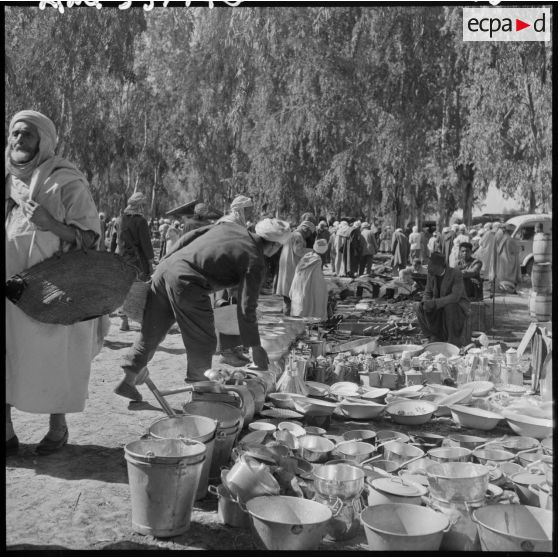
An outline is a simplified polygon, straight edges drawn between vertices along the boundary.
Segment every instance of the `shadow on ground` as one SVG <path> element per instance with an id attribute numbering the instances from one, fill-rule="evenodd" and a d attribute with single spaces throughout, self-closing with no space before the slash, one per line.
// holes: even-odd
<path id="1" fill-rule="evenodd" d="M 113 448 L 94 445 L 77 445 L 69 444 L 56 453 L 48 456 L 41 456 L 35 453 L 36 444 L 20 444 L 20 449 L 17 455 L 8 457 L 6 461 L 7 466 L 35 470 L 36 474 L 46 475 L 68 480 L 88 479 L 111 483 L 128 483 L 127 472 L 123 448 Z"/>
<path id="2" fill-rule="evenodd" d="M 112 341 L 105 339 L 104 343 L 104 347 L 113 350 L 119 350 L 130 347 L 134 344 L 131 342 Z"/>

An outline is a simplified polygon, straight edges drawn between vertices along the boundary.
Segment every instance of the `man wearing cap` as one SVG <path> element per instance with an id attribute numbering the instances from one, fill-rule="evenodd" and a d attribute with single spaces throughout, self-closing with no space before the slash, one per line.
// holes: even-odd
<path id="1" fill-rule="evenodd" d="M 458 346 L 463 346 L 466 322 L 469 312 L 469 301 L 466 296 L 461 271 L 447 266 L 444 256 L 438 252 L 434 252 L 431 256 L 428 266 L 427 280 L 422 302 L 415 303 L 415 310 L 419 324 L 424 334 L 432 341 L 448 342 Z"/>
<path id="2" fill-rule="evenodd" d="M 143 214 L 148 200 L 142 192 L 135 192 L 128 200 L 127 206 L 117 221 L 116 227 L 117 231 L 117 248 L 116 253 L 123 257 L 125 261 L 137 268 L 139 281 L 147 281 L 152 273 L 154 255 L 148 223 Z M 121 331 L 130 331 L 128 317 L 123 313 L 121 327 Z"/>
<path id="3" fill-rule="evenodd" d="M 328 242 L 324 239 L 319 239 L 314 242 L 313 250 L 305 254 L 300 260 L 297 265 L 290 291 L 291 307 L 291 315 L 297 317 L 310 317 L 319 318 L 323 320 L 327 319 L 328 288 L 323 275 L 321 264 L 321 255 L 326 252 L 328 248 Z"/>
<path id="4" fill-rule="evenodd" d="M 480 274 L 482 267 L 482 262 L 472 257 L 472 244 L 468 242 L 462 242 L 459 247 L 459 258 L 457 264 L 457 268 L 461 271 L 463 278 L 465 291 L 469 300 L 476 301 L 482 300 L 483 296 L 483 291 L 482 280 Z"/>
<path id="5" fill-rule="evenodd" d="M 292 232 L 288 241 L 283 246 L 279 262 L 279 267 L 276 290 L 276 294 L 283 296 L 283 313 L 288 316 L 291 310 L 290 291 L 295 272 L 296 267 L 301 258 L 312 249 L 306 247 L 307 240 L 315 234 L 315 225 L 310 221 L 302 221 L 298 228 Z"/>
<path id="6" fill-rule="evenodd" d="M 241 345 L 242 343 L 240 336 L 227 334 L 217 331 L 217 353 L 221 355 L 220 363 L 235 367 L 244 366 L 250 362 L 250 358 L 246 356 Z M 232 200 L 230 207 L 230 212 L 218 220 L 217 223 L 226 222 L 230 222 L 235 223 L 246 228 L 248 223 L 253 216 L 253 203 L 250 197 L 239 195 Z M 215 294 L 215 307 L 220 307 L 231 304 L 237 304 L 237 291 L 233 287 L 232 289 L 225 289 Z"/>
<path id="7" fill-rule="evenodd" d="M 363 222 L 361 226 L 361 235 L 362 249 L 359 270 L 359 275 L 367 274 L 371 273 L 372 260 L 377 251 L 377 246 L 375 234 L 371 231 L 371 225 L 367 222 Z"/>
<path id="8" fill-rule="evenodd" d="M 267 352 L 261 347 L 256 311 L 260 288 L 265 272 L 264 256 L 274 254 L 290 237 L 290 228 L 288 223 L 274 219 L 265 219 L 256 225 L 256 233 L 251 233 L 245 228 L 235 223 L 225 222 L 197 229 L 181 237 L 175 250 L 159 264 L 153 276 L 147 298 L 140 335 L 125 358 L 122 367 L 126 375 L 114 391 L 119 395 L 134 400 L 141 400 L 141 395 L 134 385 L 143 380 L 146 373 L 145 368 L 176 319 L 181 332 L 187 355 L 186 382 L 205 381 L 204 372 L 210 368 L 216 347 L 216 339 L 211 294 L 224 288 L 238 287 L 237 317 L 242 343 L 252 349 L 252 361 L 261 369 L 267 369 L 268 361 Z"/>
<path id="9" fill-rule="evenodd" d="M 70 161 L 54 155 L 58 139 L 54 123 L 47 116 L 32 110 L 24 110 L 16 114 L 11 120 L 8 131 L 8 143 L 5 154 L 5 222 L 6 278 L 19 273 L 52 256 L 61 250 L 65 252 L 85 248 L 94 249 L 100 237 L 99 215 L 90 192 L 86 178 Z M 42 323 L 31 318 L 6 298 L 5 319 L 6 443 L 6 454 L 18 452 L 19 443 L 11 419 L 11 406 L 25 412 L 50 414 L 49 430 L 35 450 L 41 455 L 50 454 L 62 448 L 69 441 L 65 413 L 82 412 L 88 397 L 88 386 L 92 357 L 99 352 L 94 333 L 97 326 L 97 320 L 89 320 L 68 326 Z"/>

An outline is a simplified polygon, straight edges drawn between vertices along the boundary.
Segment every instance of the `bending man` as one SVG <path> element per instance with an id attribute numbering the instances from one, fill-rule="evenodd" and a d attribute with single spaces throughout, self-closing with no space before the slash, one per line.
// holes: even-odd
<path id="1" fill-rule="evenodd" d="M 273 219 L 265 219 L 256 225 L 256 234 L 250 232 L 243 226 L 230 222 L 224 222 L 194 230 L 180 238 L 174 250 L 158 266 L 152 277 L 152 284 L 147 299 L 140 336 L 126 357 L 123 366 L 125 377 L 115 390 L 117 394 L 135 400 L 141 400 L 141 395 L 135 387 L 139 373 L 143 371 L 175 320 L 180 328 L 187 355 L 187 382 L 205 380 L 204 372 L 211 367 L 213 354 L 216 347 L 214 320 L 210 294 L 225 288 L 238 287 L 239 298 L 237 315 L 242 344 L 252 348 L 252 360 L 259 368 L 267 369 L 268 359 L 265 350 L 261 347 L 256 312 L 260 288 L 265 272 L 264 256 L 271 256 L 291 237 L 288 223 Z"/>

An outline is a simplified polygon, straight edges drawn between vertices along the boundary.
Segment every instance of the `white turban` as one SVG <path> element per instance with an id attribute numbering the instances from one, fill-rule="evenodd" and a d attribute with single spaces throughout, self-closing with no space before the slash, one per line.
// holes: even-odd
<path id="1" fill-rule="evenodd" d="M 254 205 L 253 204 L 252 200 L 248 197 L 243 195 L 239 195 L 232 201 L 230 207 L 232 211 L 232 209 L 243 208 L 251 207 Z"/>
<path id="2" fill-rule="evenodd" d="M 457 231 L 459 229 L 459 225 L 456 223 L 455 223 L 451 225 L 451 229 L 454 231 Z"/>
<path id="3" fill-rule="evenodd" d="M 327 251 L 328 247 L 328 242 L 324 239 L 319 239 L 317 240 L 316 240 L 313 246 L 313 250 L 317 253 L 319 254 L 323 254 Z"/>
<path id="4" fill-rule="evenodd" d="M 417 233 L 418 231 L 418 227 L 419 226 L 415 225 L 412 227 L 412 231 L 413 233 Z"/>
<path id="5" fill-rule="evenodd" d="M 362 221 L 358 220 L 353 223 L 353 227 L 358 228 L 362 227 L 361 226 L 361 222 Z"/>
<path id="6" fill-rule="evenodd" d="M 128 199 L 127 204 L 128 204 L 124 211 L 126 213 L 139 212 L 142 207 L 146 202 L 146 198 L 144 194 L 140 192 L 136 192 Z"/>
<path id="7" fill-rule="evenodd" d="M 266 240 L 283 244 L 287 242 L 290 236 L 290 226 L 288 222 L 273 218 L 266 218 L 256 224 L 255 229 L 256 234 Z"/>
<path id="8" fill-rule="evenodd" d="M 36 128 L 39 136 L 39 150 L 32 160 L 20 165 L 12 162 L 10 157 L 11 149 L 9 142 L 6 149 L 5 158 L 6 170 L 11 174 L 21 178 L 26 176 L 30 176 L 33 171 L 46 160 L 54 156 L 56 144 L 58 140 L 55 125 L 48 117 L 34 110 L 24 110 L 17 113 L 12 119 L 9 126 L 9 134 L 11 135 L 14 127 L 17 123 L 22 121 L 32 125 Z"/>
<path id="9" fill-rule="evenodd" d="M 366 221 L 362 223 L 361 227 L 362 229 L 369 228 L 370 228 L 371 224 L 370 223 L 366 222 Z"/>

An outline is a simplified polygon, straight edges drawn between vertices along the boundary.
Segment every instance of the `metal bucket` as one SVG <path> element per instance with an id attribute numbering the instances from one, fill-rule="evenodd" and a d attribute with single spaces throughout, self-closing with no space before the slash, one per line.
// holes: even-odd
<path id="1" fill-rule="evenodd" d="M 209 472 L 209 477 L 210 481 L 219 480 L 221 467 L 226 465 L 229 461 L 236 438 L 242 427 L 242 414 L 240 409 L 223 403 L 211 403 L 200 401 L 196 401 L 185 404 L 183 408 L 186 414 L 204 416 L 212 419 L 218 422 L 216 433 L 215 442 L 212 460 Z"/>
<path id="2" fill-rule="evenodd" d="M 202 442 L 171 439 L 147 439 L 129 443 L 124 447 L 127 464 L 132 506 L 132 527 L 136 532 L 157 537 L 171 537 L 183 534 L 188 530 L 193 505 L 207 451 Z"/>
<path id="3" fill-rule="evenodd" d="M 213 457 L 217 424 L 215 420 L 206 417 L 193 415 L 184 415 L 186 416 L 167 417 L 159 419 L 150 426 L 148 432 L 151 437 L 155 439 L 175 439 L 186 438 L 201 442 L 205 444 L 207 451 L 196 495 L 196 500 L 202 499 L 206 496 L 207 492 L 209 473 Z"/>
<path id="4" fill-rule="evenodd" d="M 478 509 L 473 512 L 472 519 L 477 524 L 482 550 L 490 552 L 529 552 L 552 553 L 552 537 L 553 523 L 551 511 L 529 506 L 519 505 L 499 504 Z"/>
<path id="5" fill-rule="evenodd" d="M 370 506 L 364 509 L 361 515 L 361 521 L 364 526 L 369 548 L 375 551 L 439 551 L 444 531 L 449 528 L 449 521 L 445 516 L 428 508 L 411 504 L 381 504 L 374 506 Z"/>
<path id="6" fill-rule="evenodd" d="M 251 499 L 245 504 L 251 517 L 253 528 L 261 542 L 267 550 L 301 551 L 306 550 L 316 550 L 326 533 L 328 524 L 332 517 L 332 513 L 328 506 L 311 500 L 289 496 L 264 496 Z"/>
<path id="7" fill-rule="evenodd" d="M 439 500 L 450 502 L 460 501 L 461 502 L 480 502 L 484 501 L 488 487 L 489 477 L 489 470 L 486 466 L 470 463 L 451 462 L 447 463 L 434 463 L 427 466 L 426 470 L 431 496 Z"/>

